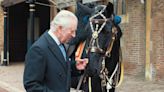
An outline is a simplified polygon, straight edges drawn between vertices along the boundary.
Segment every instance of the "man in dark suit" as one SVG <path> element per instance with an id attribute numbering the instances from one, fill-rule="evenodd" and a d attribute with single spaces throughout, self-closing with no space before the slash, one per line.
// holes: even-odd
<path id="1" fill-rule="evenodd" d="M 71 71 L 71 61 L 69 61 L 68 57 L 66 54 L 63 44 L 69 42 L 73 37 L 74 39 L 77 27 L 77 23 L 78 21 L 75 15 L 71 12 L 65 10 L 61 10 L 55 17 L 51 23 L 50 30 L 46 31 L 31 47 L 27 53 L 26 55 L 25 64 L 24 76 L 23 78 L 24 86 L 27 92 L 68 92 L 70 91 Z M 87 58 L 81 59 L 77 58 L 79 59 L 76 59 L 76 62 L 75 66 L 77 70 L 84 70 L 86 66 L 88 60 Z"/>

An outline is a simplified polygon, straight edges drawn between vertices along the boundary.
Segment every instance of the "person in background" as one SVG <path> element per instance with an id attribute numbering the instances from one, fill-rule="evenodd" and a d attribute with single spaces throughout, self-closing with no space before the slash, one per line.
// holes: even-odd
<path id="1" fill-rule="evenodd" d="M 71 62 L 66 54 L 66 52 L 63 44 L 68 42 L 73 38 L 75 37 L 77 26 L 78 20 L 76 16 L 71 12 L 66 10 L 61 10 L 54 18 L 51 23 L 50 29 L 43 34 L 31 47 L 28 51 L 26 55 L 25 62 L 25 66 L 23 80 L 24 86 L 27 92 L 70 92 L 71 71 L 75 71 L 84 70 L 87 64 L 88 60 L 87 58 L 81 59 L 78 58 L 74 61 L 76 61 L 75 66 L 77 70 L 72 70 L 71 67 Z"/>

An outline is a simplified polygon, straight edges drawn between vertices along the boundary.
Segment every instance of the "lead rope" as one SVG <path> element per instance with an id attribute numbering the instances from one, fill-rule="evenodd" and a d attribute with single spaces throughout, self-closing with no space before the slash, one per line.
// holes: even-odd
<path id="1" fill-rule="evenodd" d="M 78 85 L 76 89 L 76 92 L 78 92 L 80 88 L 84 78 L 85 74 L 84 72 L 83 76 L 82 74 L 78 83 Z"/>

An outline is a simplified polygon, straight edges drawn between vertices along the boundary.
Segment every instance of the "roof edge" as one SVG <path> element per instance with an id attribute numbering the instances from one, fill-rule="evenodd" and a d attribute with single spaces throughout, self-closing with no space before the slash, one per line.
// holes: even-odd
<path id="1" fill-rule="evenodd" d="M 1 2 L 1 6 L 4 7 L 9 7 L 22 2 L 26 1 L 27 0 L 5 0 Z"/>

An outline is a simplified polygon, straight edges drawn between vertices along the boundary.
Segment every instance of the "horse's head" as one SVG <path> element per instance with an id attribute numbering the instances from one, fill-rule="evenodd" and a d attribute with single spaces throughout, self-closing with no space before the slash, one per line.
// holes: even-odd
<path id="1" fill-rule="evenodd" d="M 114 41 L 115 37 L 117 33 L 117 28 L 115 27 L 113 11 L 113 5 L 112 7 L 110 2 L 107 6 L 103 5 L 99 5 L 94 8 L 94 12 L 91 15 L 89 19 L 89 26 L 87 26 L 87 31 L 88 29 L 89 35 L 87 41 L 87 55 L 89 59 L 89 62 L 87 68 L 87 72 L 89 76 L 98 76 L 102 72 L 105 67 L 105 60 L 110 57 L 112 45 Z M 110 62 L 109 60 L 108 62 Z"/>
<path id="2" fill-rule="evenodd" d="M 79 22 L 78 23 L 77 33 L 75 39 L 72 40 L 73 44 L 78 44 L 78 42 L 86 40 L 86 47 L 87 57 L 89 58 L 89 62 L 87 68 L 87 72 L 90 76 L 99 75 L 100 72 L 102 68 L 102 62 L 103 58 L 108 56 L 110 55 L 106 55 L 106 52 L 108 48 L 111 43 L 112 37 L 112 29 L 113 29 L 115 24 L 113 20 L 114 19 L 113 12 L 113 4 L 109 3 L 107 4 L 109 5 L 100 5 L 94 6 L 93 4 L 91 8 L 89 5 L 84 5 L 80 3 L 77 3 L 77 9 L 76 14 L 78 18 Z"/>

